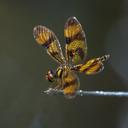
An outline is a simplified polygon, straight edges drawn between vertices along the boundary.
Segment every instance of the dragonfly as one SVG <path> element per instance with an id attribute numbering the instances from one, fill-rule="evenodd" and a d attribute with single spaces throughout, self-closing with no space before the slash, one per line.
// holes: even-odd
<path id="1" fill-rule="evenodd" d="M 64 55 L 61 48 L 60 43 L 57 37 L 53 31 L 45 26 L 39 25 L 35 26 L 33 30 L 33 35 L 36 42 L 40 45 L 44 47 L 49 55 L 56 61 L 59 65 L 55 71 L 49 69 L 45 77 L 50 83 L 51 81 L 51 88 L 58 90 L 62 90 L 66 98 L 72 99 L 76 96 L 76 92 L 78 91 L 80 87 L 80 83 L 79 78 L 76 73 L 82 73 L 88 75 L 94 75 L 100 73 L 104 68 L 104 62 L 109 59 L 110 55 L 109 54 L 103 55 L 103 56 L 86 60 L 87 52 L 87 41 L 86 36 L 81 24 L 80 23 L 77 19 L 76 17 L 69 17 L 66 22 L 64 26 L 65 47 L 65 57 Z"/>

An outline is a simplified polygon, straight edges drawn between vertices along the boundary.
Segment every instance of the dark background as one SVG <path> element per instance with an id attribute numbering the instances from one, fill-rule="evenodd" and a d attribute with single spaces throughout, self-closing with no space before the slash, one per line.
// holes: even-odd
<path id="1" fill-rule="evenodd" d="M 124 98 L 104 97 L 95 97 L 91 96 L 77 97 L 72 100 L 68 100 L 61 96 L 49 96 L 40 93 L 47 89 L 50 84 L 44 78 L 45 75 L 48 69 L 55 69 L 58 65 L 45 53 L 47 52 L 35 43 L 32 32 L 34 26 L 39 24 L 47 26 L 55 32 L 59 39 L 63 48 L 64 48 L 63 26 L 66 20 L 69 16 L 76 16 L 81 23 L 86 33 L 88 44 L 88 58 L 101 56 L 105 54 L 111 54 L 110 60 L 105 63 L 105 70 L 100 74 L 93 76 L 86 76 L 83 74 L 79 75 L 81 83 L 81 89 L 86 90 L 128 91 L 128 13 L 128 0 L 63 0 L 34 0 L 29 1 L 0 1 L 0 128 L 78 128 L 128 128 L 128 99 Z"/>

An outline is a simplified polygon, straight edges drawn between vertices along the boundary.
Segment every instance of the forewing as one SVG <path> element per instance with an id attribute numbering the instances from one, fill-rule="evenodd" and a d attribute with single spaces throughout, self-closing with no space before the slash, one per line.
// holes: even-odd
<path id="1" fill-rule="evenodd" d="M 60 44 L 56 36 L 51 30 L 44 26 L 39 25 L 35 27 L 34 26 L 33 33 L 34 37 L 36 41 L 39 45 L 41 45 L 47 49 L 47 53 L 55 60 L 59 63 L 63 63 L 65 62 L 65 58 L 64 57 L 61 49 Z"/>
<path id="2" fill-rule="evenodd" d="M 85 34 L 80 23 L 79 22 L 76 18 L 77 17 L 70 17 L 65 24 L 64 31 L 64 35 L 66 39 L 65 51 L 66 53 L 66 60 L 68 64 L 70 59 L 71 59 L 72 63 L 75 64 L 79 63 L 85 59 L 87 52 L 87 45 L 86 41 Z"/>
<path id="3" fill-rule="evenodd" d="M 96 74 L 100 72 L 104 69 L 104 65 L 103 62 L 107 60 L 110 56 L 111 55 L 104 55 L 104 56 L 96 58 L 91 59 L 86 62 L 87 63 L 77 65 L 72 68 L 72 70 L 85 73 L 85 74 L 90 75 Z"/>

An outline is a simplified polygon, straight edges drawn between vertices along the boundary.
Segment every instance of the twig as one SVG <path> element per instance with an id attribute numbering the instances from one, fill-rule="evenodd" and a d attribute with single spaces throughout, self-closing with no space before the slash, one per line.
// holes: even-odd
<path id="1" fill-rule="evenodd" d="M 128 92 L 118 91 L 88 91 L 78 90 L 76 93 L 77 96 L 99 96 L 114 97 L 127 97 L 128 99 Z M 44 91 L 45 94 L 54 95 L 58 95 L 59 94 L 63 95 L 63 90 L 58 90 L 51 88 L 47 89 L 49 90 Z"/>

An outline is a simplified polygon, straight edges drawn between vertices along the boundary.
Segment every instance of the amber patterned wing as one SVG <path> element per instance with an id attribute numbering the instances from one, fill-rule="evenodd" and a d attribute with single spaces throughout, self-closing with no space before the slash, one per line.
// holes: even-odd
<path id="1" fill-rule="evenodd" d="M 74 98 L 76 96 L 76 92 L 79 88 L 80 86 L 79 77 L 78 79 L 77 74 L 68 67 L 64 68 L 64 70 L 62 76 L 62 83 L 64 95 L 67 97 L 65 98 Z"/>
<path id="2" fill-rule="evenodd" d="M 34 26 L 33 33 L 34 37 L 36 41 L 39 45 L 41 45 L 47 49 L 47 53 L 55 60 L 59 63 L 65 63 L 65 59 L 62 52 L 59 41 L 58 40 L 56 36 L 51 30 L 44 26 L 39 25 L 35 27 Z"/>
<path id="3" fill-rule="evenodd" d="M 72 63 L 75 64 L 79 63 L 85 59 L 87 52 L 87 45 L 86 41 L 85 34 L 80 23 L 79 22 L 76 18 L 77 17 L 70 17 L 65 24 L 64 31 L 64 35 L 66 39 L 65 51 L 66 53 L 66 60 L 68 64 L 71 58 Z"/>
<path id="4" fill-rule="evenodd" d="M 84 73 L 88 75 L 92 75 L 96 74 L 100 72 L 104 69 L 104 65 L 103 62 L 109 59 L 110 55 L 104 55 L 104 56 L 96 58 L 91 59 L 89 60 L 85 63 L 77 65 L 73 67 L 72 66 L 72 70 Z"/>

